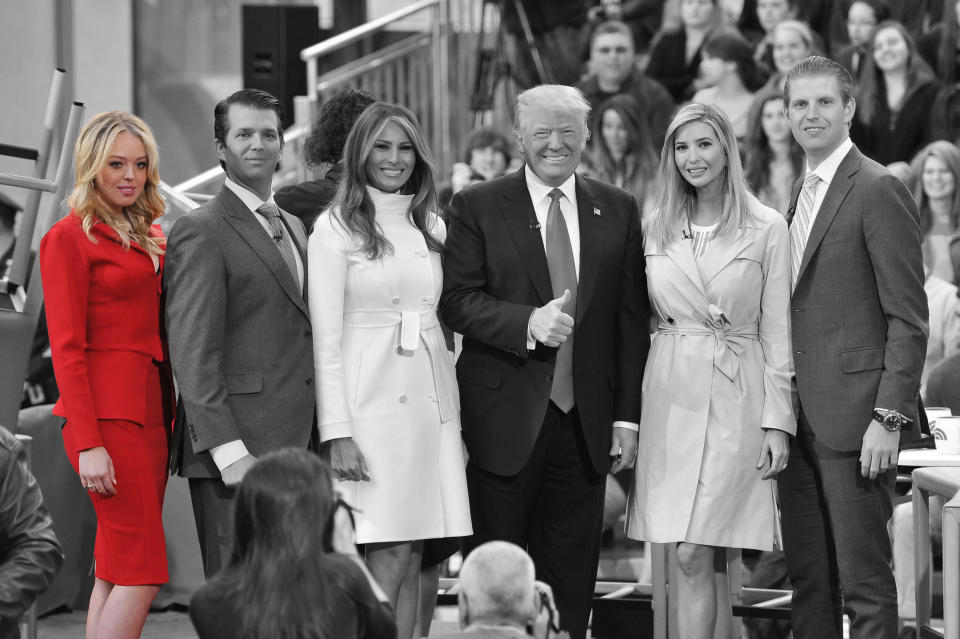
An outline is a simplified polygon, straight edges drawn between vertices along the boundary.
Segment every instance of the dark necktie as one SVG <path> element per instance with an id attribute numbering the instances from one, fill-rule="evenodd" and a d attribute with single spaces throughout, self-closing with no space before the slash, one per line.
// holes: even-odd
<path id="1" fill-rule="evenodd" d="M 550 201 L 546 225 L 546 254 L 554 299 L 563 295 L 564 290 L 570 290 L 572 300 L 561 310 L 575 318 L 577 294 L 577 276 L 573 251 L 566 223 L 560 208 L 560 199 L 564 194 L 558 189 L 553 189 L 549 194 Z M 573 359 L 573 332 L 558 349 L 550 398 L 565 414 L 574 406 Z"/>
<path id="2" fill-rule="evenodd" d="M 285 229 L 283 225 L 278 207 L 274 203 L 266 202 L 256 209 L 257 213 L 267 219 L 270 225 L 271 233 L 284 260 L 293 277 L 293 280 L 299 290 L 301 286 L 297 266 L 296 259 L 293 252 L 292 243 L 286 239 Z"/>

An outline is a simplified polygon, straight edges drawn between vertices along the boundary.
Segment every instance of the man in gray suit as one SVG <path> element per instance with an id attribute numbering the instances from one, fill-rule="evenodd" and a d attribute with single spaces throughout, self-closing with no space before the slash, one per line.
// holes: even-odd
<path id="1" fill-rule="evenodd" d="M 880 165 L 863 156 L 848 138 L 856 104 L 851 96 L 852 80 L 844 66 L 816 55 L 799 62 L 788 74 L 783 102 L 794 136 L 807 154 L 807 173 L 795 187 L 789 214 L 793 266 L 792 333 L 799 420 L 787 467 L 779 476 L 784 544 L 793 593 L 793 632 L 799 638 L 840 639 L 844 610 L 849 616 L 851 638 L 893 639 L 897 637 L 897 592 L 891 568 L 891 547 L 886 525 L 892 511 L 891 496 L 895 481 L 899 442 L 902 432 L 912 431 L 917 421 L 917 397 L 927 341 L 927 316 L 917 208 L 903 183 Z"/>
<path id="2" fill-rule="evenodd" d="M 171 468 L 188 478 L 206 575 L 212 576 L 227 562 L 232 537 L 232 502 L 234 488 L 259 455 L 286 446 L 307 447 L 313 429 L 315 406 L 311 325 L 305 300 L 306 237 L 301 221 L 276 207 L 271 189 L 272 177 L 283 146 L 280 103 L 272 94 L 247 88 L 222 100 L 214 109 L 215 150 L 226 173 L 225 185 L 214 199 L 177 221 L 168 240 L 164 280 L 169 351 L 180 394 L 173 438 Z"/>

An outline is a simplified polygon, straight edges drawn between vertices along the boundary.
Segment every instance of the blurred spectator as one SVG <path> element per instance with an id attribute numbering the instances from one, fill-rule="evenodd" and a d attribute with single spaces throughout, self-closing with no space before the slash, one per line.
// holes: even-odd
<path id="1" fill-rule="evenodd" d="M 687 101 L 695 91 L 694 84 L 700 64 L 702 46 L 710 30 L 720 22 L 721 14 L 716 0 L 679 0 L 679 26 L 675 27 L 665 21 L 664 26 L 654 39 L 646 74 L 664 84 L 676 102 Z"/>
<path id="2" fill-rule="evenodd" d="M 916 41 L 924 34 L 928 24 L 933 25 L 940 20 L 941 10 L 944 0 L 886 0 L 889 12 L 888 19 L 902 23 Z M 830 52 L 837 54 L 845 46 L 850 43 L 846 20 L 849 14 L 849 9 L 853 3 L 862 0 L 832 0 L 830 10 L 831 16 L 827 24 L 819 25 L 818 29 L 827 38 Z M 953 0 L 947 0 L 952 8 Z"/>
<path id="3" fill-rule="evenodd" d="M 849 43 L 839 49 L 834 56 L 835 60 L 846 67 L 856 82 L 859 81 L 861 71 L 865 66 L 864 62 L 870 53 L 867 47 L 872 30 L 879 23 L 888 20 L 890 15 L 889 6 L 885 0 L 856 0 L 850 4 L 845 23 L 849 39 Z"/>
<path id="4" fill-rule="evenodd" d="M 933 26 L 927 33 L 918 37 L 917 42 L 917 48 L 920 54 L 942 82 L 949 83 L 957 82 L 960 56 L 960 30 L 957 25 L 960 20 L 960 3 L 948 2 L 955 8 L 945 15 L 941 21 Z"/>
<path id="5" fill-rule="evenodd" d="M 759 69 L 753 58 L 750 45 L 734 28 L 723 28 L 713 32 L 704 43 L 700 71 L 700 79 L 707 86 L 696 93 L 692 101 L 697 103 L 716 106 L 725 112 L 733 127 L 734 134 L 741 142 L 747 133 L 747 116 L 753 101 L 754 92 L 761 87 L 766 79 L 764 72 Z"/>
<path id="6" fill-rule="evenodd" d="M 622 22 L 628 26 L 633 36 L 633 42 L 638 53 L 646 53 L 653 37 L 661 26 L 664 0 L 626 0 L 622 2 L 618 0 L 600 0 L 588 10 L 588 23 L 581 37 L 583 44 L 581 45 L 582 55 L 585 59 L 589 56 L 589 48 L 593 33 L 597 26 L 604 22 L 612 20 Z"/>
<path id="7" fill-rule="evenodd" d="M 640 71 L 635 64 L 635 53 L 629 28 L 623 22 L 609 21 L 598 26 L 591 39 L 590 74 L 577 85 L 593 108 L 588 125 L 594 137 L 598 131 L 597 107 L 609 98 L 618 94 L 628 94 L 635 100 L 653 138 L 655 149 L 662 145 L 664 134 L 675 109 L 674 100 L 664 86 Z"/>
<path id="8" fill-rule="evenodd" d="M 555 83 L 573 85 L 580 77 L 580 50 L 577 44 L 581 30 L 587 22 L 588 3 L 583 0 L 520 0 L 530 25 L 535 44 L 548 76 L 538 80 L 530 49 L 526 42 L 512 1 L 501 3 L 506 9 L 502 18 L 509 32 L 514 35 L 516 50 L 511 58 L 522 89 L 543 83 Z"/>
<path id="9" fill-rule="evenodd" d="M 323 174 L 319 179 L 284 187 L 275 192 L 274 198 L 279 207 L 301 219 L 309 235 L 316 217 L 327 208 L 332 200 L 343 172 L 342 157 L 345 140 L 358 116 L 367 106 L 377 100 L 375 96 L 363 90 L 348 88 L 335 93 L 320 108 L 304 146 L 304 158 L 308 166 Z"/>
<path id="10" fill-rule="evenodd" d="M 794 19 L 795 13 L 794 0 L 755 0 L 755 11 L 758 23 L 762 30 L 762 37 L 756 42 L 754 55 L 757 62 L 772 70 L 774 66 L 773 57 L 773 45 L 772 34 L 776 25 L 785 20 Z"/>
<path id="11" fill-rule="evenodd" d="M 866 59 L 859 83 L 855 90 L 856 110 L 850 136 L 863 154 L 884 165 L 897 161 L 909 161 L 929 140 L 929 116 L 940 86 L 929 67 L 918 54 L 913 39 L 902 24 L 891 20 L 879 24 L 872 34 L 867 49 L 873 53 Z"/>
<path id="12" fill-rule="evenodd" d="M 189 614 L 200 639 L 273 639 L 277 637 L 314 637 L 320 639 L 396 639 L 396 626 L 387 599 L 356 552 L 351 510 L 335 493 L 329 467 L 317 455 L 302 449 L 284 448 L 266 454 L 251 467 L 237 488 L 233 525 L 233 549 L 228 565 L 192 596 Z"/>
<path id="13" fill-rule="evenodd" d="M 783 95 L 778 89 L 766 88 L 756 95 L 748 117 L 747 134 L 745 142 L 745 174 L 748 184 L 761 202 L 785 215 L 789 204 L 793 183 L 804 170 L 804 153 L 793 136 L 783 108 Z"/>
<path id="14" fill-rule="evenodd" d="M 773 51 L 772 55 L 774 66 L 773 73 L 765 86 L 778 90 L 782 93 L 787 72 L 799 61 L 819 52 L 816 46 L 813 33 L 806 23 L 796 20 L 784 20 L 775 26 L 772 33 Z"/>
<path id="15" fill-rule="evenodd" d="M 463 161 L 453 164 L 450 183 L 439 189 L 439 200 L 442 208 L 446 208 L 453 195 L 469 185 L 494 179 L 505 174 L 511 166 L 512 158 L 508 138 L 493 127 L 487 126 L 475 129 L 467 136 Z"/>
<path id="16" fill-rule="evenodd" d="M 926 145 L 914 158 L 911 167 L 913 178 L 911 186 L 920 212 L 920 224 L 925 240 L 925 260 L 931 273 L 946 282 L 957 283 L 958 273 L 949 255 L 949 242 L 956 234 L 960 224 L 960 148 L 950 142 L 939 140 Z"/>
<path id="17" fill-rule="evenodd" d="M 584 156 L 587 165 L 595 177 L 631 192 L 635 196 L 643 216 L 650 212 L 659 194 L 656 176 L 658 165 L 658 154 L 653 145 L 653 141 L 636 102 L 631 96 L 622 94 L 613 97 L 604 102 L 597 111 L 600 122 L 599 131 L 590 152 Z"/>
<path id="18" fill-rule="evenodd" d="M 16 631 L 18 621 L 40 593 L 45 591 L 61 567 L 64 558 L 58 539 L 54 533 L 52 521 L 35 478 L 27 468 L 27 458 L 22 446 L 8 430 L 0 426 L 0 637 L 20 636 Z"/>

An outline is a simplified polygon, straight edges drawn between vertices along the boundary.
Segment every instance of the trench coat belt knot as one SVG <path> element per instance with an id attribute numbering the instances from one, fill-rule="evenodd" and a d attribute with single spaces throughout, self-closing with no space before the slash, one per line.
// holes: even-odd
<path id="1" fill-rule="evenodd" d="M 410 356 L 422 344 L 430 362 L 436 399 L 442 422 L 446 422 L 455 416 L 459 410 L 459 396 L 455 381 L 455 375 L 452 359 L 447 349 L 438 318 L 434 310 L 425 311 L 391 310 L 358 310 L 344 312 L 343 328 L 396 328 L 396 351 L 399 357 Z"/>
<path id="2" fill-rule="evenodd" d="M 745 349 L 737 340 L 748 339 L 759 341 L 759 334 L 756 327 L 741 327 L 737 328 L 727 327 L 719 322 L 704 322 L 704 326 L 690 325 L 673 325 L 660 322 L 658 326 L 658 332 L 665 335 L 684 335 L 715 336 L 714 367 L 732 382 L 738 381 L 738 377 L 741 357 Z"/>

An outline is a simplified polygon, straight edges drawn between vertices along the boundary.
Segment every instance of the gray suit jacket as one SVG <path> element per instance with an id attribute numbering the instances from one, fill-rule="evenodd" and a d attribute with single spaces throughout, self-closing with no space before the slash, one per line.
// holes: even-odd
<path id="1" fill-rule="evenodd" d="M 186 477 L 220 477 L 208 449 L 240 438 L 254 457 L 284 446 L 306 447 L 314 424 L 315 406 L 312 335 L 307 306 L 275 243 L 235 194 L 224 187 L 214 199 L 176 221 L 168 240 L 164 278 L 166 323 L 171 361 L 180 395 L 171 451 L 171 469 Z M 306 267 L 306 239 L 301 221 L 283 211 L 283 219 Z"/>
<path id="2" fill-rule="evenodd" d="M 928 308 L 925 294 L 917 207 L 903 183 L 883 167 L 861 154 L 854 146 L 841 163 L 812 225 L 791 302 L 792 334 L 797 389 L 802 408 L 818 440 L 834 450 L 859 450 L 874 407 L 896 410 L 915 420 L 920 377 L 926 350 Z M 800 189 L 796 185 L 786 219 L 791 222 Z"/>

